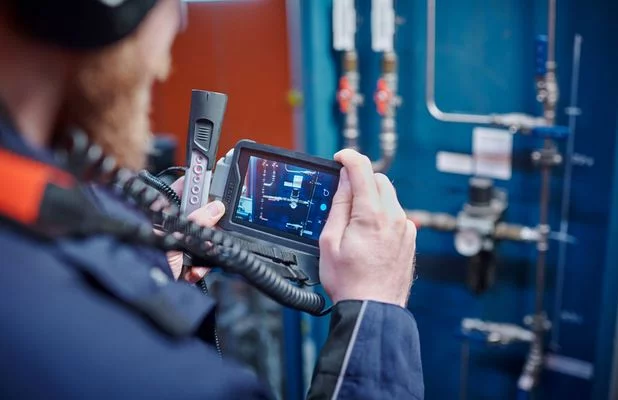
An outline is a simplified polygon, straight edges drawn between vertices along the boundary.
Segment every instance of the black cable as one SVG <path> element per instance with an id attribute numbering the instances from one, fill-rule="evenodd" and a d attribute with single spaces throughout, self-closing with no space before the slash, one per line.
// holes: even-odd
<path id="1" fill-rule="evenodd" d="M 140 171 L 139 176 L 144 182 L 156 190 L 164 196 L 172 203 L 179 207 L 181 206 L 181 199 L 173 189 L 159 178 L 161 176 L 172 171 L 185 171 L 186 169 L 182 167 L 170 167 L 155 176 L 144 170 Z M 215 321 L 215 325 L 213 328 L 213 332 L 215 345 L 218 355 L 222 358 L 223 356 L 217 331 Z M 201 289 L 202 293 L 206 296 L 210 295 L 204 278 L 201 278 L 196 284 L 197 287 Z"/>
<path id="2" fill-rule="evenodd" d="M 73 140 L 73 147 L 67 156 L 79 162 L 71 164 L 81 167 L 77 172 L 78 176 L 90 176 L 99 177 L 99 181 L 114 190 L 120 189 L 121 194 L 134 199 L 143 212 L 150 216 L 151 220 L 161 220 L 168 233 L 162 236 L 154 233 L 151 225 L 125 228 L 124 234 L 118 233 L 119 238 L 126 240 L 157 247 L 165 251 L 179 250 L 207 261 L 211 265 L 216 265 L 226 271 L 235 273 L 243 277 L 253 286 L 281 304 L 315 315 L 324 315 L 328 310 L 324 310 L 325 299 L 319 294 L 299 288 L 278 274 L 253 254 L 239 247 L 230 234 L 210 228 L 203 227 L 189 220 L 181 214 L 176 202 L 170 206 L 170 215 L 163 216 L 163 204 L 156 211 L 152 208 L 159 198 L 160 194 L 132 172 L 125 169 L 115 169 L 116 163 L 112 158 L 104 156 L 99 147 L 84 140 L 85 135 L 77 133 Z M 181 232 L 181 238 L 176 238 L 172 233 Z"/>
<path id="3" fill-rule="evenodd" d="M 162 171 L 158 173 L 157 172 L 156 178 L 160 178 L 166 175 L 169 175 L 173 173 L 181 173 L 179 172 L 185 173 L 187 168 L 186 167 L 176 166 L 171 166 L 173 167 L 169 167 Z"/>
<path id="4" fill-rule="evenodd" d="M 211 262 L 211 265 L 216 265 L 230 272 L 236 273 L 247 279 L 252 285 L 278 302 L 314 315 L 320 315 L 325 303 L 323 296 L 295 286 L 268 267 L 253 254 L 239 247 L 228 233 L 204 227 L 188 220 L 184 215 L 178 215 L 167 216 L 164 220 L 164 227 L 173 226 L 174 230 L 167 233 L 182 232 L 182 241 L 186 252 Z M 148 194 L 149 189 L 142 181 L 129 177 L 124 176 L 123 192 L 127 195 L 134 198 L 151 217 L 156 216 L 160 217 L 161 211 L 152 210 L 151 206 L 153 202 Z"/>
<path id="5" fill-rule="evenodd" d="M 215 347 L 220 358 L 223 358 L 222 346 L 221 346 L 219 337 L 218 332 L 216 326 L 216 322 L 214 326 L 214 330 L 213 334 L 214 334 Z M 209 296 L 210 294 L 204 278 L 203 278 L 198 281 L 196 285 L 202 290 L 202 292 L 205 296 Z"/>
<path id="6" fill-rule="evenodd" d="M 181 199 L 173 189 L 158 177 L 169 171 L 185 171 L 186 167 L 170 167 L 155 176 L 144 170 L 140 171 L 139 176 L 145 183 L 155 189 L 172 203 L 179 207 L 181 206 Z M 204 278 L 201 278 L 196 284 L 201 290 L 207 294 L 207 287 Z"/>
<path id="7" fill-rule="evenodd" d="M 170 167 L 155 176 L 144 170 L 140 171 L 139 176 L 145 183 L 155 189 L 172 203 L 179 207 L 181 206 L 181 199 L 173 189 L 158 177 L 162 176 L 172 171 L 176 172 L 180 171 L 184 172 L 187 169 L 183 167 Z M 207 296 L 209 295 L 208 287 L 203 276 L 196 284 L 197 287 L 201 289 L 202 293 Z M 216 327 L 216 323 L 215 321 L 214 332 L 214 339 L 217 352 L 222 359 L 223 356 Z"/>
<path id="8" fill-rule="evenodd" d="M 177 193 L 167 184 L 157 177 L 151 174 L 147 170 L 143 170 L 139 172 L 139 177 L 147 184 L 155 189 L 163 195 L 170 203 L 175 204 L 178 208 L 181 204 L 181 200 Z"/>

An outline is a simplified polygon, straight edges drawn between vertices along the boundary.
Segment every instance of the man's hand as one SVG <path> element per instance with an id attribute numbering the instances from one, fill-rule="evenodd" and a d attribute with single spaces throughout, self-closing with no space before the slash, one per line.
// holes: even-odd
<path id="1" fill-rule="evenodd" d="M 200 225 L 207 227 L 213 227 L 223 215 L 225 211 L 225 207 L 223 203 L 219 201 L 214 201 L 196 210 L 189 215 L 188 219 L 193 221 Z M 175 279 L 179 279 L 182 272 L 183 262 L 183 253 L 178 251 L 169 251 L 167 255 L 168 262 L 173 273 Z M 189 282 L 194 283 L 198 281 L 208 273 L 209 268 L 201 267 L 194 267 L 187 271 L 182 278 Z M 171 185 L 178 195 L 182 196 L 184 181 L 183 176 Z"/>
<path id="2" fill-rule="evenodd" d="M 320 279 L 326 291 L 334 303 L 344 300 L 371 300 L 398 305 L 402 307 L 406 306 L 413 277 L 416 233 L 415 225 L 407 219 L 404 211 L 398 201 L 394 187 L 385 175 L 373 172 L 370 159 L 352 150 L 346 149 L 336 154 L 334 158 L 343 164 L 338 190 L 334 196 L 329 217 L 320 237 Z"/>

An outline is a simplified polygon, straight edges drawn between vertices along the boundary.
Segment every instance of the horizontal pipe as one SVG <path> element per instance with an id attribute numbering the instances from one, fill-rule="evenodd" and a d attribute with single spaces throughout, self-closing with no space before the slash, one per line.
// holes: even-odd
<path id="1" fill-rule="evenodd" d="M 458 230 L 458 226 L 457 217 L 446 213 L 435 213 L 423 210 L 406 210 L 407 218 L 414 222 L 418 229 L 423 228 L 446 232 L 453 232 Z M 497 240 L 503 240 L 525 242 L 537 242 L 540 237 L 538 229 L 529 227 L 522 225 L 502 222 L 497 224 L 494 230 L 493 238 Z"/>

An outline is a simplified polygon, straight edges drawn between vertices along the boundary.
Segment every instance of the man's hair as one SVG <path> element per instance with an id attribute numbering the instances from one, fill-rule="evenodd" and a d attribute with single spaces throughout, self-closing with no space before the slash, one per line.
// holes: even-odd
<path id="1" fill-rule="evenodd" d="M 9 9 L 19 29 L 25 33 L 40 40 L 66 48 L 85 50 L 91 50 L 110 45 L 119 41 L 130 35 L 140 24 L 158 0 L 5 0 L 8 4 Z"/>

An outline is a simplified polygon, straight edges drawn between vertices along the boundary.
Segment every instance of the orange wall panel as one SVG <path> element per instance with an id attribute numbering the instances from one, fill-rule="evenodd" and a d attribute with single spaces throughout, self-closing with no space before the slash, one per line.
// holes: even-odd
<path id="1" fill-rule="evenodd" d="M 287 100 L 287 95 L 290 85 L 285 0 L 254 0 L 226 3 L 189 3 L 189 25 L 187 30 L 177 37 L 173 50 L 173 72 L 167 82 L 157 85 L 154 90 L 152 119 L 154 132 L 174 134 L 178 140 L 177 162 L 184 165 L 184 160 L 191 93 L 192 89 L 212 90 L 225 93 L 229 96 L 228 105 L 219 148 L 219 155 L 223 154 L 240 139 L 245 138 L 289 148 L 293 147 L 292 109 Z"/>

